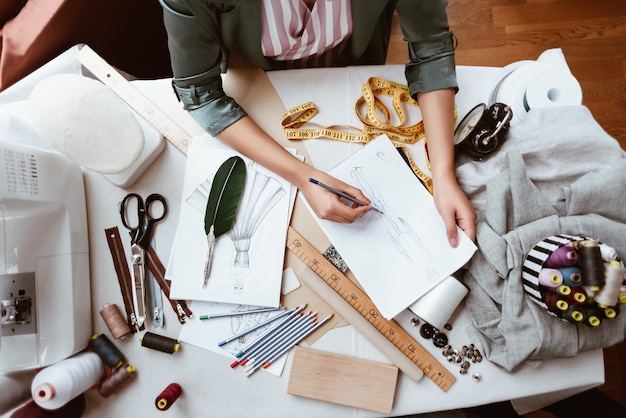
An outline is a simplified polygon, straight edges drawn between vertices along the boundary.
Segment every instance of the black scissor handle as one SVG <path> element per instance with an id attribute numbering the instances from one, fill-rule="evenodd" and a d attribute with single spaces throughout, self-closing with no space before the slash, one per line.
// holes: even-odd
<path id="1" fill-rule="evenodd" d="M 157 222 L 163 220 L 167 214 L 167 204 L 165 198 L 161 194 L 155 193 L 148 196 L 145 201 L 145 215 L 148 221 Z M 152 206 L 154 202 L 161 202 L 162 208 L 160 214 L 157 216 L 153 213 Z"/>
<path id="2" fill-rule="evenodd" d="M 137 230 L 141 227 L 145 211 L 144 210 L 144 203 L 142 198 L 138 194 L 134 193 L 128 193 L 119 204 L 119 210 L 121 218 L 122 223 L 124 227 L 130 230 Z M 135 201 L 137 206 L 136 223 L 132 221 L 134 221 L 136 217 L 128 217 L 126 210 L 127 205 L 129 205 L 131 200 Z"/>

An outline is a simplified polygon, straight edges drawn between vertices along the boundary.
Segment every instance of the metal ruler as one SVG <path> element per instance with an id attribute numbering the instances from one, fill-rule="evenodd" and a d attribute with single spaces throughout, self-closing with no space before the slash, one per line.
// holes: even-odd
<path id="1" fill-rule="evenodd" d="M 187 155 L 188 148 L 192 140 L 192 136 L 182 128 L 157 106 L 152 102 L 136 88 L 113 67 L 88 46 L 84 45 L 77 55 L 77 60 L 98 79 L 116 94 L 130 107 L 142 117 L 159 132 L 180 151 L 185 155 Z"/>
<path id="2" fill-rule="evenodd" d="M 394 320 L 385 319 L 368 296 L 349 278 L 342 273 L 314 247 L 293 228 L 289 226 L 286 246 L 291 251 L 313 271 L 327 285 L 318 286 L 313 283 L 309 283 L 315 291 L 320 290 L 328 303 L 341 315 L 382 351 L 386 354 L 390 353 L 390 360 L 396 364 L 400 370 L 416 380 L 423 374 L 427 375 L 442 391 L 447 391 L 456 380 L 454 376 Z M 419 368 L 423 373 L 415 374 L 415 368 Z M 390 345 L 395 350 L 395 354 L 390 349 Z"/>

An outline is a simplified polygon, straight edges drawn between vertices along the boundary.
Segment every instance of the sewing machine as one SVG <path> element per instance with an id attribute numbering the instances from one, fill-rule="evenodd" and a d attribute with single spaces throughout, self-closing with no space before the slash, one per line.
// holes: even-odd
<path id="1" fill-rule="evenodd" d="M 1 138 L 0 144 L 0 372 L 44 367 L 66 358 L 85 348 L 91 334 L 91 307 L 89 257 L 85 195 L 82 170 L 79 166 L 57 153 L 28 146 Z"/>

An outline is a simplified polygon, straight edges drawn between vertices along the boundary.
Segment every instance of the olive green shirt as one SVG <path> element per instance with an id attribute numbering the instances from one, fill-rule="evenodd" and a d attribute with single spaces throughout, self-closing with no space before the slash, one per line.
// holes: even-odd
<path id="1" fill-rule="evenodd" d="M 235 52 L 253 64 L 267 70 L 273 69 L 273 61 L 263 56 L 261 49 L 261 0 L 160 0 L 164 10 L 164 21 L 168 36 L 168 41 L 173 73 L 173 86 L 179 100 L 201 126 L 214 136 L 246 114 L 244 110 L 223 92 L 221 75 L 227 68 L 229 51 Z M 408 44 L 410 62 L 406 64 L 405 74 L 412 96 L 419 92 L 450 88 L 458 89 L 455 70 L 454 51 L 454 38 L 449 29 L 446 12 L 447 0 L 352 0 L 353 32 L 346 50 L 345 65 L 384 64 L 390 36 L 393 11 L 397 9 L 404 38 Z"/>

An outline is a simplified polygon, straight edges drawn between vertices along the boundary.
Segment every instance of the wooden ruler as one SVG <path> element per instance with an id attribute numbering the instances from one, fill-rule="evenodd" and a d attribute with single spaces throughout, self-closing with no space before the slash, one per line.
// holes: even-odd
<path id="1" fill-rule="evenodd" d="M 142 117 L 159 132 L 180 151 L 185 155 L 187 155 L 188 148 L 192 140 L 192 136 L 182 128 L 164 112 L 137 89 L 121 74 L 88 46 L 84 45 L 77 55 L 77 60 L 96 77 L 116 94 L 130 107 Z"/>
<path id="2" fill-rule="evenodd" d="M 456 380 L 454 376 L 394 320 L 385 319 L 368 296 L 349 278 L 342 273 L 314 247 L 293 228 L 289 226 L 286 246 L 291 251 L 313 271 L 323 281 L 316 283 L 308 280 L 307 283 L 327 301 L 334 309 L 357 329 L 394 362 L 398 368 L 414 380 L 418 380 L 424 374 L 430 378 L 436 385 L 444 391 L 448 390 Z M 306 274 L 301 278 L 305 280 Z"/>

